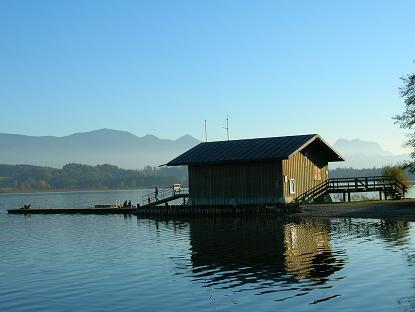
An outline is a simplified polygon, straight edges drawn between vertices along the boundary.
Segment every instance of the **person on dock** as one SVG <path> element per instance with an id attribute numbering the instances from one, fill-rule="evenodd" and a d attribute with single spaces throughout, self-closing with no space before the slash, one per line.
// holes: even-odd
<path id="1" fill-rule="evenodd" d="M 19 209 L 31 209 L 32 205 L 30 202 L 28 205 L 24 204 L 25 205 L 21 208 Z"/>
<path id="2" fill-rule="evenodd" d="M 127 200 L 125 200 L 125 202 L 123 204 L 123 208 L 127 207 L 128 205 Z"/>
<path id="3" fill-rule="evenodd" d="M 131 208 L 132 206 L 131 200 L 129 201 L 128 202 L 128 207 Z"/>
<path id="4" fill-rule="evenodd" d="M 158 186 L 155 186 L 155 193 L 154 191 L 155 195 L 155 200 L 158 201 L 158 197 L 159 191 Z"/>
<path id="5" fill-rule="evenodd" d="M 149 204 L 151 203 L 151 199 L 149 195 L 147 198 L 148 205 Z"/>

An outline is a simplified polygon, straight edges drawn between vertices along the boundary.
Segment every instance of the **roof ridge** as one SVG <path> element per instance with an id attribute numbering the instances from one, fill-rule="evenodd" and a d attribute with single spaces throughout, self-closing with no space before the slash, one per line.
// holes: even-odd
<path id="1" fill-rule="evenodd" d="M 316 141 L 321 142 L 323 148 L 331 161 L 344 160 L 339 154 L 317 134 L 307 134 L 303 135 L 298 135 L 278 137 L 273 137 L 244 139 L 225 141 L 217 141 L 201 143 L 167 163 L 166 166 L 194 165 L 207 164 L 213 164 L 239 162 L 264 161 L 271 161 L 275 160 L 288 159 L 298 152 L 304 149 L 309 145 Z"/>
<path id="2" fill-rule="evenodd" d="M 269 137 L 251 138 L 238 139 L 228 140 L 210 141 L 206 142 L 202 142 L 199 144 L 210 143 L 229 142 L 247 141 L 252 140 L 261 140 L 270 139 L 285 138 L 300 137 L 304 137 L 308 136 L 311 137 L 320 136 L 317 134 L 306 134 L 302 135 L 293 135 L 281 136 Z"/>

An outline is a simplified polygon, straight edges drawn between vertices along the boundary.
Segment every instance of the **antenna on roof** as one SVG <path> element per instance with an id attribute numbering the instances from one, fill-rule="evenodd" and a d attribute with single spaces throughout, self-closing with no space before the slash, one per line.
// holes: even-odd
<path id="1" fill-rule="evenodd" d="M 208 141 L 207 132 L 207 122 L 208 121 L 204 120 L 205 132 L 205 141 L 207 142 Z"/>
<path id="2" fill-rule="evenodd" d="M 229 142 L 229 124 L 228 120 L 229 118 L 227 114 L 226 119 L 226 127 L 222 127 L 227 131 L 227 139 Z"/>

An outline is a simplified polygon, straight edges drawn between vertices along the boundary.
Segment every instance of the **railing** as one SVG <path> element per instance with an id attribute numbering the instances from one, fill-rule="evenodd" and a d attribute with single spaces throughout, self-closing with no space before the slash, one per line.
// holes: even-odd
<path id="1" fill-rule="evenodd" d="M 334 191 L 338 190 L 341 192 L 346 192 L 350 191 L 355 192 L 360 190 L 363 191 L 383 190 L 384 189 L 389 190 L 393 190 L 403 194 L 407 191 L 407 187 L 401 182 L 393 177 L 389 176 L 375 176 L 373 177 L 368 177 L 346 178 L 331 178 L 327 180 L 328 182 L 329 191 Z"/>
<path id="2" fill-rule="evenodd" d="M 300 202 L 312 200 L 316 199 L 326 194 L 328 190 L 329 180 L 327 180 L 319 184 L 313 188 L 304 193 L 297 198 L 296 201 Z"/>
<path id="3" fill-rule="evenodd" d="M 404 196 L 407 191 L 409 187 L 408 185 L 410 184 L 405 184 L 400 181 L 396 179 L 395 180 L 395 185 L 398 190 L 402 190 L 402 193 Z"/>
<path id="4" fill-rule="evenodd" d="M 176 195 L 181 194 L 182 190 L 181 188 L 177 188 L 171 187 L 169 188 L 163 189 L 159 189 L 157 196 L 155 191 L 152 192 L 142 196 L 142 201 L 143 205 L 152 204 L 165 199 L 167 198 L 174 197 L 174 195 Z"/>
<path id="5" fill-rule="evenodd" d="M 373 177 L 340 178 L 331 178 L 314 187 L 298 197 L 296 201 L 305 201 L 316 200 L 329 193 L 342 193 L 359 192 L 382 191 L 387 195 L 396 197 L 399 195 L 404 196 L 408 187 L 400 181 L 390 176 L 375 176 Z"/>

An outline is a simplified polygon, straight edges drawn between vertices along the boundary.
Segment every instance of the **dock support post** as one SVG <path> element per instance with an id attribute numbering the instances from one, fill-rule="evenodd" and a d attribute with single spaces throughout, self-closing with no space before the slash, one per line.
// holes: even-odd
<path id="1" fill-rule="evenodd" d="M 379 200 L 382 200 L 382 191 L 379 191 Z"/>
<path id="2" fill-rule="evenodd" d="M 343 192 L 343 202 L 346 202 L 346 194 L 347 193 Z"/>
<path id="3" fill-rule="evenodd" d="M 352 193 L 348 192 L 348 202 L 351 202 L 351 194 Z"/>

